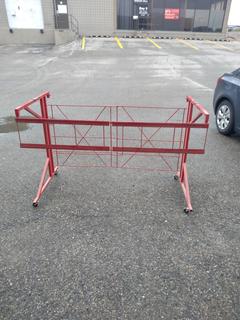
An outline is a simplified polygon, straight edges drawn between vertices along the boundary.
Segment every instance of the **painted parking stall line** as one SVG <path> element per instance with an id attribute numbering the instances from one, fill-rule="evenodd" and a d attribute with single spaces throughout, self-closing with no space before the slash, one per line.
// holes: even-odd
<path id="1" fill-rule="evenodd" d="M 227 50 L 233 52 L 234 50 L 221 44 L 216 44 L 216 47 Z"/>
<path id="2" fill-rule="evenodd" d="M 178 42 L 184 44 L 184 45 L 189 47 L 195 50 L 199 50 L 200 49 L 196 46 L 192 44 L 187 41 L 181 39 L 177 39 Z"/>
<path id="3" fill-rule="evenodd" d="M 117 43 L 118 47 L 121 49 L 123 49 L 123 46 L 120 40 L 116 35 L 114 38 Z"/>
<path id="4" fill-rule="evenodd" d="M 161 49 L 161 45 L 160 47 L 155 41 L 148 37 L 146 37 L 147 40 L 153 44 L 156 48 Z"/>
<path id="5" fill-rule="evenodd" d="M 207 42 L 212 44 L 213 45 L 217 48 L 227 50 L 233 52 L 234 50 L 233 49 L 226 46 L 217 42 L 212 41 L 208 40 Z"/>
<path id="6" fill-rule="evenodd" d="M 84 35 L 82 38 L 82 45 L 81 43 L 82 50 L 84 50 L 86 46 L 86 38 Z"/>

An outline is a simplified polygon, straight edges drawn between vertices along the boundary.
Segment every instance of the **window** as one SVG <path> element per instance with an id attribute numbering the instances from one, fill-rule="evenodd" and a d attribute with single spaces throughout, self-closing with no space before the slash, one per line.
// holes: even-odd
<path id="1" fill-rule="evenodd" d="M 228 0 L 117 0 L 118 6 L 118 14 L 117 21 L 118 29 L 133 30 L 180 31 L 207 32 L 221 32 L 222 30 L 227 1 Z"/>

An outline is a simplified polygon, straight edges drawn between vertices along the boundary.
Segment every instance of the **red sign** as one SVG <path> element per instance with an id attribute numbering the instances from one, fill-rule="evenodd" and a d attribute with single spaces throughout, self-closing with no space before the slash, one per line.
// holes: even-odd
<path id="1" fill-rule="evenodd" d="M 180 9 L 178 9 L 166 8 L 165 11 L 165 19 L 168 20 L 178 20 L 180 15 Z"/>

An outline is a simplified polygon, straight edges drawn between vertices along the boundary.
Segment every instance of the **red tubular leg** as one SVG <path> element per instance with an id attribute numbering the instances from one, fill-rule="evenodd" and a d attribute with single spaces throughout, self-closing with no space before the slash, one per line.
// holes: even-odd
<path id="1" fill-rule="evenodd" d="M 178 175 L 179 175 L 180 182 L 185 198 L 187 205 L 187 206 L 184 210 L 185 214 L 193 211 L 193 209 L 191 203 L 191 199 L 190 195 L 188 178 L 187 169 L 187 164 L 186 166 L 188 153 L 187 152 L 182 155 L 182 157 L 180 171 Z M 183 147 L 187 151 L 189 147 L 190 133 L 191 128 L 186 128 L 185 131 Z M 190 101 L 188 101 L 188 108 L 187 113 L 186 122 L 189 123 L 192 121 L 193 107 L 193 103 Z"/>
<path id="2" fill-rule="evenodd" d="M 38 202 L 48 185 L 56 173 L 58 169 L 57 167 L 54 167 L 53 151 L 52 151 L 50 128 L 49 123 L 44 123 L 43 125 L 44 137 L 46 147 L 46 151 L 47 157 L 43 170 L 40 181 L 37 194 L 34 200 L 33 201 L 33 206 L 37 207 L 38 206 Z M 46 98 L 45 96 L 40 99 L 40 103 L 41 111 L 42 118 L 48 119 L 47 103 Z M 47 170 L 49 174 L 49 176 L 46 180 Z"/>
<path id="3" fill-rule="evenodd" d="M 46 150 L 47 156 L 49 160 L 49 176 L 53 176 L 54 174 L 54 167 L 53 152 L 51 148 L 47 148 Z M 50 128 L 48 123 L 44 123 L 43 126 L 45 143 L 46 145 L 51 146 L 51 141 Z M 48 119 L 48 115 L 47 106 L 46 97 L 42 97 L 44 98 L 41 98 L 40 102 L 42 117 L 46 119 Z"/>
<path id="4" fill-rule="evenodd" d="M 39 200 L 50 182 L 53 179 L 54 175 L 57 171 L 57 167 L 55 168 L 54 173 L 53 175 L 48 177 L 46 181 L 47 170 L 48 171 L 50 171 L 50 166 L 49 168 L 50 162 L 49 158 L 47 158 L 43 169 L 39 185 L 36 197 L 35 198 L 33 201 L 33 206 L 35 207 L 39 206 L 38 205 Z"/>
<path id="5" fill-rule="evenodd" d="M 187 213 L 192 212 L 193 210 L 191 202 L 190 192 L 189 190 L 189 186 L 187 170 L 186 163 L 184 163 L 183 166 L 181 176 L 180 182 L 185 198 L 187 206 L 184 211 Z"/>

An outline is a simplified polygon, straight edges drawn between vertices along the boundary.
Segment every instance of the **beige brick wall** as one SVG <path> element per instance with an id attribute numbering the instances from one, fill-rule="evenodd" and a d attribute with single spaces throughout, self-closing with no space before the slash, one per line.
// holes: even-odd
<path id="1" fill-rule="evenodd" d="M 55 29 L 54 13 L 53 2 L 52 0 L 41 0 L 42 4 L 43 15 L 44 23 L 44 28 L 48 30 L 50 29 L 51 30 Z"/>
<path id="2" fill-rule="evenodd" d="M 79 23 L 80 30 L 80 34 L 91 35 L 112 35 L 116 28 L 116 0 L 68 0 L 68 5 L 69 13 L 73 15 L 78 19 Z"/>
<path id="3" fill-rule="evenodd" d="M 9 32 L 9 28 L 6 10 L 5 4 L 5 0 L 0 0 L 0 44 L 25 44 L 31 43 L 48 44 L 52 44 L 55 42 L 54 37 L 54 22 L 53 5 L 52 0 L 42 0 L 42 5 L 44 24 L 44 33 L 41 35 L 40 30 L 28 29 L 17 29 L 12 33 Z"/>
<path id="4" fill-rule="evenodd" d="M 91 35 L 111 35 L 116 29 L 116 0 L 68 0 L 68 5 L 69 13 L 79 20 L 80 34 Z M 55 26 L 54 17 L 53 0 L 42 0 L 42 5 L 44 24 L 44 32 L 42 35 L 38 30 L 20 29 L 16 29 L 13 34 L 10 33 L 8 23 L 5 4 L 5 0 L 0 0 L 0 44 L 17 43 L 43 43 L 50 44 L 55 42 L 54 35 L 54 30 Z"/>
<path id="5" fill-rule="evenodd" d="M 68 0 L 68 6 L 69 14 L 72 14 L 79 22 L 79 28 L 80 34 L 89 35 L 111 35 L 118 30 L 116 30 L 116 23 L 117 17 L 116 6 L 117 0 Z M 0 0 L 0 44 L 15 43 L 36 43 L 51 44 L 55 43 L 54 31 L 55 27 L 54 18 L 53 0 L 42 0 L 42 5 L 44 24 L 44 32 L 42 35 L 39 30 L 27 30 L 22 29 L 14 30 L 13 34 L 9 33 L 9 29 L 5 5 L 5 0 Z M 224 31 L 226 31 L 228 14 L 230 9 L 231 0 L 229 0 L 224 26 Z"/>
<path id="6" fill-rule="evenodd" d="M 3 28 L 8 28 L 8 23 L 6 11 L 5 2 L 6 1 L 2 0 L 0 2 L 0 29 Z"/>

